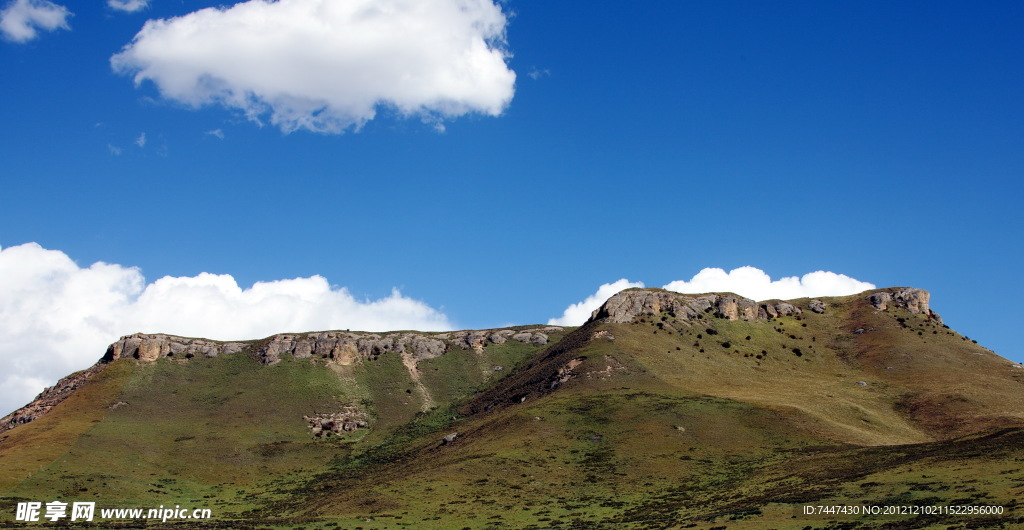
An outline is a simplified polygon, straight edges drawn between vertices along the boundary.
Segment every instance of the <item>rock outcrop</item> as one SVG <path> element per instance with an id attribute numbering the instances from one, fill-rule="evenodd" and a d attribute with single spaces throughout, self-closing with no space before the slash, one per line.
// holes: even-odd
<path id="1" fill-rule="evenodd" d="M 264 364 L 276 364 L 284 355 L 300 358 L 316 357 L 329 359 L 344 365 L 351 364 L 360 360 L 373 360 L 386 353 L 408 354 L 417 361 L 439 357 L 452 348 L 481 350 L 489 344 L 502 344 L 510 340 L 541 346 L 547 344 L 551 333 L 559 333 L 564 330 L 556 325 L 522 330 L 503 329 L 458 331 L 432 334 L 415 332 L 373 333 L 333 331 L 275 335 L 261 341 L 248 341 L 224 342 L 198 338 L 188 338 L 163 334 L 135 334 L 126 336 L 109 346 L 103 360 L 108 362 L 123 358 L 133 358 L 148 362 L 167 357 L 188 359 L 197 356 L 213 357 L 241 352 L 252 347 L 256 355 Z"/>
<path id="2" fill-rule="evenodd" d="M 706 314 L 731 320 L 749 320 L 773 318 L 802 313 L 801 309 L 787 302 L 775 300 L 760 303 L 731 293 L 692 295 L 649 289 L 628 289 L 614 295 L 592 314 L 591 319 L 617 323 L 631 322 L 639 316 L 652 315 L 665 312 L 684 322 L 702 317 Z"/>
<path id="3" fill-rule="evenodd" d="M 941 322 L 940 316 L 929 308 L 930 293 L 926 290 L 913 288 L 889 288 L 873 292 L 866 297 L 877 310 L 886 311 L 891 306 L 898 308 L 903 308 L 915 314 L 923 314 Z"/>
<path id="4" fill-rule="evenodd" d="M 373 360 L 386 353 L 392 352 L 401 354 L 408 353 L 418 360 L 434 358 L 443 354 L 448 349 L 445 342 L 423 334 L 410 332 L 391 334 L 360 333 L 331 331 L 302 334 L 282 334 L 271 337 L 256 353 L 264 364 L 273 364 L 279 361 L 283 355 L 290 355 L 296 358 L 318 357 L 331 359 L 341 364 L 351 364 L 359 360 Z"/>
<path id="5" fill-rule="evenodd" d="M 297 358 L 312 357 L 329 358 L 341 364 L 350 364 L 359 360 L 373 360 L 387 353 L 409 354 L 415 361 L 436 358 L 453 348 L 481 350 L 489 344 L 502 344 L 510 340 L 544 346 L 548 341 L 548 333 L 563 331 L 561 327 L 547 327 L 518 331 L 509 329 L 461 331 L 431 334 L 404 332 L 384 334 L 345 332 L 322 332 L 302 334 L 282 334 L 271 337 L 256 353 L 265 364 L 273 364 L 279 361 L 282 355 L 291 355 Z"/>
<path id="6" fill-rule="evenodd" d="M 731 293 L 717 293 L 694 295 L 677 293 L 658 289 L 627 289 L 614 295 L 592 314 L 591 319 L 615 323 L 632 322 L 639 317 L 667 313 L 677 320 L 685 322 L 705 316 L 735 320 L 751 320 L 775 318 L 801 314 L 804 310 L 790 302 L 778 300 L 757 302 Z M 888 288 L 862 293 L 876 310 L 884 311 L 891 307 L 905 309 L 914 314 L 922 314 L 941 322 L 941 318 L 929 308 L 930 295 L 927 290 L 912 288 Z M 806 308 L 815 313 L 825 313 L 827 306 L 823 300 L 813 299 L 806 302 Z"/>
<path id="7" fill-rule="evenodd" d="M 199 355 L 210 357 L 227 354 L 237 353 L 243 350 L 247 343 L 243 342 L 223 342 L 197 338 L 189 338 L 163 334 L 136 334 L 125 336 L 109 346 L 103 360 L 108 362 L 122 358 L 134 358 L 146 361 L 150 361 L 165 357 L 178 357 L 189 358 Z"/>

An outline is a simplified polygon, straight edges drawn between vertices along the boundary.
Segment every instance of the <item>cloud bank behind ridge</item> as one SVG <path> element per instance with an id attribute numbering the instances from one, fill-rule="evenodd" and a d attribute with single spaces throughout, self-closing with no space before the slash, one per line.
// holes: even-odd
<path id="1" fill-rule="evenodd" d="M 720 268 L 704 268 L 688 281 L 676 280 L 662 287 L 667 290 L 687 294 L 695 294 L 713 292 L 731 292 L 754 300 L 783 299 L 823 296 L 842 296 L 857 293 L 876 288 L 874 284 L 860 281 L 845 275 L 826 271 L 811 272 L 800 277 L 786 277 L 773 281 L 767 273 L 754 267 L 744 266 L 727 272 Z M 621 279 L 613 283 L 601 285 L 597 292 L 578 303 L 570 305 L 560 317 L 550 319 L 548 324 L 575 326 L 581 325 L 611 296 L 622 290 L 633 287 L 644 287 L 643 283 Z"/>
<path id="2" fill-rule="evenodd" d="M 88 367 L 100 358 L 106 346 L 122 335 L 137 332 L 157 332 L 224 340 L 259 338 L 282 332 L 339 329 L 382 331 L 396 329 L 445 330 L 453 327 L 446 315 L 424 303 L 404 296 L 395 289 L 389 296 L 375 300 L 358 300 L 344 288 L 333 287 L 321 276 L 254 283 L 250 288 L 241 288 L 232 276 L 203 273 L 193 277 L 164 277 L 148 284 L 139 269 L 100 262 L 81 268 L 64 253 L 31 243 L 0 249 L 0 365 L 6 368 L 0 378 L 0 417 L 28 402 L 41 390 L 69 373 Z"/>

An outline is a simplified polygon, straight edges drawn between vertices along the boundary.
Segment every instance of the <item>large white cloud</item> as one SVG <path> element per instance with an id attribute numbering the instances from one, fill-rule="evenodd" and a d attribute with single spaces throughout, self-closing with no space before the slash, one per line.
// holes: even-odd
<path id="1" fill-rule="evenodd" d="M 152 81 L 166 98 L 193 106 L 215 103 L 240 110 L 257 123 L 265 115 L 285 132 L 303 129 L 336 134 L 370 121 L 381 106 L 434 123 L 469 113 L 499 115 L 513 98 L 515 73 L 507 67 L 505 44 L 506 15 L 492 0 L 251 0 L 226 8 L 206 8 L 180 17 L 148 21 L 132 42 L 110 60 L 115 71 L 134 75 L 135 82 Z"/>
<path id="2" fill-rule="evenodd" d="M 100 262 L 81 268 L 64 253 L 32 243 L 0 249 L 0 366 L 5 367 L 0 378 L 0 417 L 31 400 L 43 387 L 74 371 L 89 366 L 101 357 L 107 345 L 123 335 L 135 332 L 159 332 L 224 340 L 261 338 L 278 332 L 341 329 L 381 331 L 392 329 L 445 330 L 453 327 L 445 315 L 424 303 L 402 296 L 397 290 L 379 300 L 358 300 L 343 288 L 333 287 L 321 276 L 255 283 L 251 288 L 241 288 L 231 276 L 203 273 L 193 277 L 165 277 L 148 284 L 139 269 Z"/>
<path id="3" fill-rule="evenodd" d="M 785 277 L 774 281 L 762 270 L 746 265 L 728 272 L 718 268 L 705 268 L 688 281 L 674 281 L 662 287 L 667 290 L 688 294 L 715 292 L 732 292 L 755 300 L 782 299 L 823 296 L 840 296 L 853 294 L 876 288 L 873 284 L 856 280 L 845 275 L 824 271 L 811 272 L 800 277 Z M 613 283 L 602 285 L 595 294 L 576 304 L 570 305 L 561 317 L 549 319 L 549 325 L 581 326 L 595 309 L 599 308 L 608 298 L 622 290 L 633 287 L 644 287 L 643 283 L 621 279 Z"/>
<path id="4" fill-rule="evenodd" d="M 53 31 L 59 29 L 69 29 L 67 20 L 71 15 L 70 11 L 65 7 L 46 0 L 13 0 L 0 13 L 0 31 L 6 39 L 16 42 L 26 42 L 38 37 L 38 30 Z"/>
<path id="5" fill-rule="evenodd" d="M 785 300 L 805 297 L 849 295 L 876 288 L 873 284 L 857 280 L 845 275 L 826 271 L 818 271 L 805 274 L 801 277 L 785 277 L 773 281 L 770 276 L 761 270 L 750 266 L 743 266 L 727 272 L 720 268 L 704 268 L 688 281 L 677 280 L 665 285 L 663 289 L 683 293 L 730 292 L 756 300 L 781 299 Z"/>
<path id="6" fill-rule="evenodd" d="M 594 294 L 589 296 L 581 302 L 568 306 L 561 317 L 549 319 L 548 325 L 575 326 L 583 324 L 590 316 L 593 311 L 601 306 L 611 296 L 625 289 L 645 286 L 642 282 L 631 282 L 624 278 L 612 283 L 602 284 Z"/>

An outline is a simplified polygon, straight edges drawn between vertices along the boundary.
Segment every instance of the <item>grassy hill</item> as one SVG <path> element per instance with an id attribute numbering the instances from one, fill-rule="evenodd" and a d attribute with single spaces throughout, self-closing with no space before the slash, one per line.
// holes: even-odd
<path id="1" fill-rule="evenodd" d="M 267 340 L 245 343 L 234 355 L 113 359 L 44 415 L 0 434 L 0 506 L 12 506 L 20 500 L 93 500 L 106 507 L 174 505 L 212 508 L 216 520 L 231 527 L 496 528 L 608 527 L 639 528 L 825 528 L 1012 527 L 1024 522 L 1015 505 L 1024 485 L 1019 463 L 1024 460 L 1024 370 L 949 329 L 927 306 L 927 292 L 909 289 L 880 290 L 847 297 L 754 303 L 729 294 L 683 295 L 646 288 L 621 292 L 581 328 L 544 330 L 546 341 L 486 339 L 438 334 L 421 334 L 446 343 L 444 354 L 415 357 L 404 351 L 363 349 L 361 356 L 300 355 L 301 347 L 268 363 Z M 1002 506 L 1003 514 L 956 515 L 917 513 L 885 515 L 804 514 L 804 505 Z M 367 426 L 317 437 L 310 421 L 347 410 Z"/>

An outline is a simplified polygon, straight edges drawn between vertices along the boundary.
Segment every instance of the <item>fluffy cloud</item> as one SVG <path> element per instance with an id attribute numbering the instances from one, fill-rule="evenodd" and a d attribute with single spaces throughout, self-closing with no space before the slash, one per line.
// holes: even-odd
<path id="1" fill-rule="evenodd" d="M 631 282 L 624 278 L 614 282 L 601 285 L 597 292 L 578 303 L 568 306 L 561 317 L 549 319 L 548 325 L 575 326 L 583 324 L 590 317 L 592 312 L 601 306 L 611 296 L 625 289 L 645 286 L 642 282 Z"/>
<path id="2" fill-rule="evenodd" d="M 805 297 L 849 295 L 876 288 L 873 284 L 859 281 L 844 275 L 825 271 L 812 272 L 799 277 L 786 277 L 774 281 L 763 271 L 754 267 L 746 266 L 727 272 L 719 268 L 705 268 L 688 281 L 674 281 L 664 286 L 666 290 L 689 294 L 716 292 L 731 292 L 756 300 L 801 298 Z M 569 306 L 561 317 L 549 319 L 549 325 L 581 326 L 595 309 L 599 308 L 608 298 L 622 290 L 634 287 L 644 287 L 643 283 L 621 279 L 613 283 L 602 285 L 595 294 L 581 302 Z"/>
<path id="3" fill-rule="evenodd" d="M 805 297 L 849 295 L 876 288 L 873 284 L 856 280 L 845 275 L 826 271 L 809 272 L 801 277 L 785 277 L 774 281 L 762 270 L 749 266 L 744 266 L 727 272 L 720 268 L 705 268 L 688 281 L 672 281 L 663 289 L 683 293 L 731 292 L 756 300 L 780 299 L 784 300 Z"/>
<path id="4" fill-rule="evenodd" d="M 38 30 L 53 31 L 57 29 L 68 29 L 67 19 L 72 15 L 66 7 L 44 0 L 13 0 L 0 14 L 0 31 L 6 39 L 19 43 L 31 40 L 38 36 Z"/>
<path id="5" fill-rule="evenodd" d="M 165 277 L 148 284 L 139 269 L 101 262 L 80 268 L 66 254 L 31 243 L 0 249 L 0 366 L 5 366 L 0 381 L 0 416 L 30 401 L 41 389 L 67 374 L 91 365 L 101 356 L 106 346 L 123 335 L 135 332 L 160 332 L 225 340 L 259 338 L 280 332 L 334 329 L 382 330 L 397 329 L 443 330 L 453 327 L 445 315 L 420 301 L 407 298 L 394 289 L 391 295 L 377 300 L 358 300 L 343 288 L 333 287 L 321 276 L 255 283 L 251 288 L 241 288 L 231 276 L 203 273 L 193 277 Z"/>
<path id="6" fill-rule="evenodd" d="M 226 8 L 207 8 L 173 19 L 150 20 L 125 48 L 110 59 L 115 72 L 133 74 L 136 84 L 151 80 L 165 97 L 194 107 L 213 103 L 240 110 L 257 123 L 268 114 L 270 122 L 288 133 L 300 129 L 336 134 L 371 121 L 381 106 L 406 117 L 417 117 L 431 123 L 472 113 L 499 115 L 513 98 L 515 75 L 506 65 L 505 36 L 506 16 L 492 0 L 251 0 Z"/>
<path id="7" fill-rule="evenodd" d="M 135 12 L 148 7 L 149 0 L 108 0 L 108 6 L 113 9 L 126 12 Z"/>

